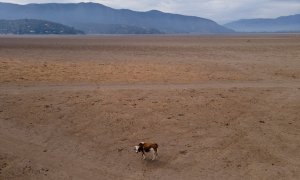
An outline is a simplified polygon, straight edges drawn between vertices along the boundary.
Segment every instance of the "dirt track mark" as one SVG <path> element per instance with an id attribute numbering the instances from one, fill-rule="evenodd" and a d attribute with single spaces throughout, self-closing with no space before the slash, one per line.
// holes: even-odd
<path id="1" fill-rule="evenodd" d="M 41 91 L 71 91 L 94 90 L 154 90 L 175 89 L 207 89 L 226 88 L 224 89 L 231 88 L 300 88 L 300 81 L 288 81 L 282 82 L 268 81 L 270 82 L 262 81 L 251 81 L 247 82 L 206 82 L 194 84 L 48 84 L 26 85 L 0 85 L 0 93 L 21 93 Z"/>

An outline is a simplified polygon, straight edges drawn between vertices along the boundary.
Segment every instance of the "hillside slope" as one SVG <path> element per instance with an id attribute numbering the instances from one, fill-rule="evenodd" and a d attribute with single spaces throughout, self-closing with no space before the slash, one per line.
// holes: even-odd
<path id="1" fill-rule="evenodd" d="M 83 32 L 79 30 L 77 30 L 71 27 L 56 23 L 48 21 L 31 19 L 21 19 L 19 20 L 0 20 L 0 34 L 83 34 Z"/>
<path id="2" fill-rule="evenodd" d="M 275 19 L 246 19 L 235 21 L 224 25 L 227 27 L 236 30 L 234 31 L 245 32 L 300 32 L 300 14 L 295 14 L 297 15 L 285 16 L 279 17 Z"/>

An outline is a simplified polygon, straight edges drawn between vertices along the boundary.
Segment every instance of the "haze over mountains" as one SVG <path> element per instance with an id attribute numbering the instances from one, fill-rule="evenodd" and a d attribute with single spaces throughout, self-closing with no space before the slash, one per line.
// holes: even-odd
<path id="1" fill-rule="evenodd" d="M 300 32 L 300 14 L 295 14 L 297 15 L 285 16 L 279 17 L 275 19 L 246 19 L 240 20 L 225 24 L 225 26 L 234 30 L 238 32 Z"/>
<path id="2" fill-rule="evenodd" d="M 10 20 L 15 19 L 22 19 L 26 18 L 31 19 L 39 19 L 51 21 L 74 27 L 78 29 L 83 30 L 87 33 L 98 34 L 96 33 L 106 34 L 131 33 L 135 34 L 137 32 L 146 34 L 168 33 L 186 33 L 190 34 L 213 33 L 230 33 L 234 31 L 222 26 L 211 20 L 198 17 L 166 13 L 154 10 L 146 12 L 140 12 L 124 9 L 118 10 L 99 4 L 94 3 L 60 4 L 56 3 L 40 4 L 33 4 L 21 5 L 6 3 L 0 3 L 0 19 L 6 19 Z"/>

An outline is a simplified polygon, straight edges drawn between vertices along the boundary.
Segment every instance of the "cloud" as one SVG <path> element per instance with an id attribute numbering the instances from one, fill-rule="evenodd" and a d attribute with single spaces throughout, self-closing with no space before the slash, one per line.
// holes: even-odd
<path id="1" fill-rule="evenodd" d="M 166 12 L 202 17 L 211 19 L 216 21 L 220 23 L 224 23 L 235 20 L 239 19 L 260 18 L 273 18 L 286 15 L 299 14 L 300 12 L 300 0 L 125 0 L 94 0 L 93 2 L 100 3 L 114 8 L 121 9 L 130 9 L 140 11 L 146 11 L 155 9 Z M 22 4 L 31 3 L 38 3 L 55 2 L 64 3 L 79 2 L 83 1 L 85 2 L 89 2 L 89 0 L 7 0 L 5 1 Z"/>

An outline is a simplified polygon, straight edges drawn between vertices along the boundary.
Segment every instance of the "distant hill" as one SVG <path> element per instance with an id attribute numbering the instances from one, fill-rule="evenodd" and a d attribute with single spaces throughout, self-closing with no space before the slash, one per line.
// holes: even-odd
<path id="1" fill-rule="evenodd" d="M 83 31 L 80 31 L 70 27 L 60 24 L 42 20 L 26 19 L 22 19 L 18 20 L 0 20 L 0 34 L 83 34 Z"/>
<path id="2" fill-rule="evenodd" d="M 298 15 L 285 16 L 279 17 L 275 19 L 245 19 L 232 22 L 224 25 L 225 26 L 239 32 L 300 32 L 300 14 L 296 14 Z"/>
<path id="3" fill-rule="evenodd" d="M 33 4 L 21 5 L 6 3 L 0 3 L 0 19 L 18 19 L 22 18 L 47 20 L 64 24 L 83 30 L 88 33 L 111 33 L 111 29 L 116 29 L 121 28 L 121 32 L 126 31 L 130 31 L 135 32 L 132 28 L 137 30 L 139 32 L 147 31 L 149 33 L 188 33 L 192 34 L 209 33 L 231 33 L 233 31 L 218 24 L 211 20 L 198 17 L 166 13 L 154 10 L 146 12 L 140 12 L 123 9 L 120 10 L 111 8 L 97 3 L 74 3 L 60 4 L 56 3 L 42 4 Z"/>

